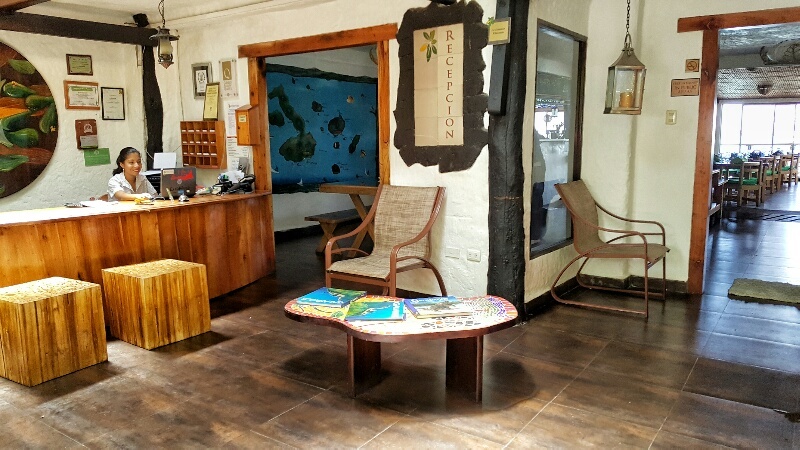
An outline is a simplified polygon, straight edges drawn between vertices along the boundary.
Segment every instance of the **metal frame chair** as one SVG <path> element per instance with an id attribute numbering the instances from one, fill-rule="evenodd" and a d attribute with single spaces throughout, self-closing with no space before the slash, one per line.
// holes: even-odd
<path id="1" fill-rule="evenodd" d="M 597 204 L 582 180 L 554 185 L 571 215 L 573 227 L 573 245 L 578 254 L 560 272 L 551 286 L 551 294 L 556 301 L 560 303 L 598 309 L 633 313 L 644 315 L 646 319 L 649 314 L 649 300 L 650 296 L 666 299 L 666 267 L 665 258 L 669 248 L 665 246 L 665 231 L 663 225 L 655 221 L 636 220 L 622 217 L 612 213 Z M 644 290 L 626 289 L 585 284 L 581 279 L 581 272 L 588 261 L 593 258 L 614 259 L 642 259 L 644 268 Z M 556 290 L 559 281 L 568 268 L 581 258 L 585 258 L 575 277 L 578 282 L 583 288 L 610 291 L 643 296 L 645 304 L 642 310 L 583 303 L 564 299 L 557 294 Z M 629 223 L 657 225 L 661 232 L 641 232 L 630 230 L 620 230 L 598 226 L 598 209 L 612 217 Z M 648 270 L 662 260 L 662 283 L 661 292 L 650 292 L 649 285 Z M 599 236 L 600 230 L 620 235 L 604 242 Z M 661 245 L 647 242 L 647 236 L 661 236 Z M 614 243 L 624 238 L 634 238 L 638 243 Z"/>
<path id="2" fill-rule="evenodd" d="M 417 187 L 382 185 L 378 188 L 373 205 L 368 214 L 357 228 L 349 233 L 331 238 L 325 246 L 326 287 L 331 287 L 332 279 L 338 279 L 382 286 L 384 295 L 396 296 L 396 273 L 423 268 L 431 269 L 437 280 L 442 296 L 447 295 L 443 280 L 438 270 L 430 261 L 430 231 L 439 213 L 443 199 L 445 187 Z M 373 226 L 375 236 L 373 250 L 371 254 L 357 248 L 333 248 L 338 241 L 355 235 L 369 226 Z M 332 255 L 345 253 L 365 255 L 360 257 L 332 262 Z"/>

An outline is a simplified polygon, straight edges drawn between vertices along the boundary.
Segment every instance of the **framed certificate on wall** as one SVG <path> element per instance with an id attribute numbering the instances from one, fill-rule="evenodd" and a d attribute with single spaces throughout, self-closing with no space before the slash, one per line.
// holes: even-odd
<path id="1" fill-rule="evenodd" d="M 123 88 L 101 87 L 102 120 L 125 120 L 124 92 Z"/>
<path id="2" fill-rule="evenodd" d="M 218 118 L 219 91 L 219 83 L 207 83 L 206 89 L 204 105 L 203 120 L 217 120 Z"/>
<path id="3" fill-rule="evenodd" d="M 64 80 L 65 100 L 65 107 L 68 109 L 80 109 L 97 110 L 101 109 L 99 98 L 99 85 L 95 82 L 83 82 Z"/>

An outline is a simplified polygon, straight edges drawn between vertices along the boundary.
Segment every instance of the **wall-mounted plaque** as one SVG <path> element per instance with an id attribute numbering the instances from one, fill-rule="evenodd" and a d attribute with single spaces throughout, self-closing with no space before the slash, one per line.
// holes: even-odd
<path id="1" fill-rule="evenodd" d="M 700 82 L 700 78 L 692 78 L 688 79 L 675 79 L 671 80 L 671 97 L 682 96 L 699 96 Z"/>
<path id="2" fill-rule="evenodd" d="M 98 148 L 98 136 L 96 120 L 94 119 L 87 119 L 83 120 L 75 120 L 75 128 L 77 145 L 78 149 L 94 149 Z"/>
<path id="3" fill-rule="evenodd" d="M 124 93 L 123 88 L 101 87 L 102 117 L 103 120 L 125 120 Z"/>
<path id="4" fill-rule="evenodd" d="M 686 59 L 685 62 L 685 72 L 688 73 L 695 73 L 700 71 L 700 59 Z"/>
<path id="5" fill-rule="evenodd" d="M 67 68 L 68 75 L 93 75 L 92 59 L 91 55 L 84 55 L 66 54 Z"/>
<path id="6" fill-rule="evenodd" d="M 83 82 L 64 80 L 65 102 L 66 109 L 85 109 L 100 110 L 99 93 L 99 85 L 95 82 Z"/>
<path id="7" fill-rule="evenodd" d="M 505 44 L 510 42 L 510 24 L 511 18 L 505 18 L 503 19 L 498 19 L 493 21 L 489 27 L 489 31 L 488 44 L 490 45 Z"/>
<path id="8" fill-rule="evenodd" d="M 206 87 L 203 116 L 203 120 L 218 120 L 219 90 L 219 83 L 208 83 Z"/>

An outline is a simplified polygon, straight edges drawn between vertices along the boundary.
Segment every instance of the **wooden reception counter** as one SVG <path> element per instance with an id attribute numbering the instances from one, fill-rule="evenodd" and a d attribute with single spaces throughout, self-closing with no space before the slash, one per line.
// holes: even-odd
<path id="1" fill-rule="evenodd" d="M 100 207 L 69 208 L 65 207 L 0 213 L 0 287 L 56 276 L 81 280 L 102 284 L 101 269 L 167 258 L 206 264 L 209 296 L 213 298 L 246 285 L 274 271 L 275 265 L 272 213 L 272 198 L 270 192 L 192 198 L 188 203 L 157 201 L 152 205 L 136 205 L 132 202 L 113 203 Z"/>

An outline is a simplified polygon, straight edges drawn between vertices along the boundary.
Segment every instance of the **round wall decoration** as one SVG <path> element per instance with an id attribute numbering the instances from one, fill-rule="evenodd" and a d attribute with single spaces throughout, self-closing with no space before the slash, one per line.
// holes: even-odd
<path id="1" fill-rule="evenodd" d="M 35 180 L 43 171 L 51 159 L 56 145 L 58 130 L 58 122 L 56 106 L 50 89 L 34 65 L 16 50 L 0 41 L 0 197 L 6 197 L 20 191 Z"/>

